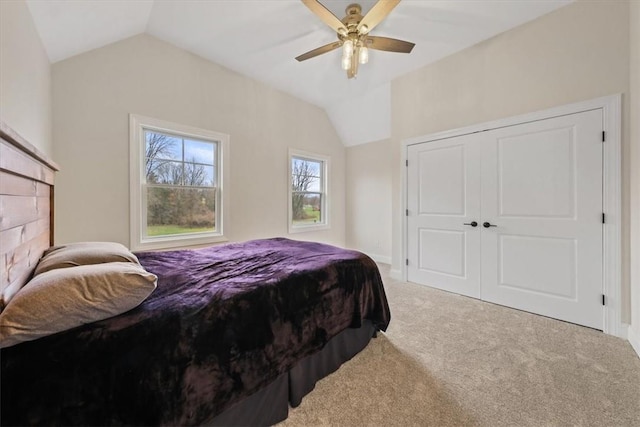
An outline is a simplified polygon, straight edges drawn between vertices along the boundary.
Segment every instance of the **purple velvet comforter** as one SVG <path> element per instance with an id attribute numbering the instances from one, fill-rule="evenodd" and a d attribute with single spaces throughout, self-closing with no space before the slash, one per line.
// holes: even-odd
<path id="1" fill-rule="evenodd" d="M 381 330 L 385 330 L 391 318 L 381 279 L 376 264 L 363 254 L 322 244 L 277 238 L 184 251 L 138 253 L 141 264 L 159 277 L 158 288 L 141 306 L 119 316 L 2 350 L 0 354 L 1 371 L 1 425 L 24 424 L 67 425 L 188 425 L 201 424 L 243 398 L 265 386 L 305 357 L 319 350 L 333 337 L 344 329 L 358 327 L 364 319 L 370 320 Z"/>

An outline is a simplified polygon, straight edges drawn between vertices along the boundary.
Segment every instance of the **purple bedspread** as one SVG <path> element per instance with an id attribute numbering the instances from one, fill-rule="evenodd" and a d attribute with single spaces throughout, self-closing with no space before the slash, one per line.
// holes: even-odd
<path id="1" fill-rule="evenodd" d="M 379 330 L 385 330 L 391 317 L 377 265 L 364 254 L 323 244 L 276 238 L 190 250 L 138 253 L 141 264 L 159 277 L 158 288 L 141 306 L 119 316 L 1 350 L 1 424 L 87 425 L 194 425 L 203 423 L 238 401 L 268 384 L 303 358 L 319 350 L 333 337 L 344 329 L 359 327 L 364 319 L 371 320 Z"/>

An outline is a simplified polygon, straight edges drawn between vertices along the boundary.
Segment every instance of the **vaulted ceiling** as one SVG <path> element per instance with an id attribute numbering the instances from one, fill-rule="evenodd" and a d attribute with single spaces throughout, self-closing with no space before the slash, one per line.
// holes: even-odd
<path id="1" fill-rule="evenodd" d="M 390 138 L 390 82 L 395 78 L 564 6 L 573 0 L 403 0 L 371 34 L 411 41 L 417 44 L 410 55 L 371 50 L 369 63 L 362 66 L 356 79 L 348 79 L 340 66 L 341 53 L 339 49 L 303 62 L 297 62 L 294 58 L 303 53 L 336 40 L 336 34 L 298 0 L 83 0 L 27 0 L 28 4 L 43 43 L 52 63 L 142 33 L 147 33 L 250 77 L 324 108 L 342 140 L 348 146 Z M 321 0 L 339 19 L 345 15 L 345 9 L 352 0 Z M 376 0 L 360 0 L 363 15 L 375 4 Z"/>

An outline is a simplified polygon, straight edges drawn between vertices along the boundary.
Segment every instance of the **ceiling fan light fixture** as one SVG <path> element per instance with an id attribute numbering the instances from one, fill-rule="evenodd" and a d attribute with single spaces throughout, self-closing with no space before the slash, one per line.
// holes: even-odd
<path id="1" fill-rule="evenodd" d="M 350 57 L 343 56 L 342 58 L 341 65 L 343 70 L 347 70 L 351 68 L 351 62 L 352 58 Z"/>
<path id="2" fill-rule="evenodd" d="M 359 63 L 361 64 L 365 64 L 367 63 L 369 59 L 369 55 L 368 48 L 363 46 L 363 47 L 360 48 L 359 53 Z"/>
<path id="3" fill-rule="evenodd" d="M 343 46 L 343 58 L 345 57 L 349 58 L 353 55 L 354 45 L 352 40 L 349 39 L 344 41 Z"/>
<path id="4" fill-rule="evenodd" d="M 359 33 L 363 35 L 368 33 L 369 29 L 369 28 L 366 24 L 362 24 L 359 29 Z"/>

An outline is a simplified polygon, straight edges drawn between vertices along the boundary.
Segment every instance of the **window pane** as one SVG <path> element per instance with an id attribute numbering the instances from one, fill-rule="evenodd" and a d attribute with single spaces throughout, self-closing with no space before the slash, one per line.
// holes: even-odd
<path id="1" fill-rule="evenodd" d="M 207 175 L 206 181 L 206 185 L 209 186 L 218 186 L 217 181 L 216 171 L 215 167 L 211 166 L 213 167 L 205 167 L 205 171 Z"/>
<path id="2" fill-rule="evenodd" d="M 156 160 L 153 169 L 147 172 L 147 182 L 150 183 L 163 184 L 178 185 L 182 185 L 183 169 L 183 164 L 184 163 L 160 160 Z"/>
<path id="3" fill-rule="evenodd" d="M 322 195 L 319 193 L 292 193 L 292 221 L 294 225 L 300 225 L 322 223 L 323 219 L 321 214 L 322 200 Z"/>
<path id="4" fill-rule="evenodd" d="M 200 163 L 208 165 L 214 165 L 215 151 L 215 143 L 191 140 L 185 139 L 185 161 L 189 162 Z"/>
<path id="5" fill-rule="evenodd" d="M 292 158 L 292 191 L 321 191 L 322 184 L 321 180 L 322 162 L 296 158 Z"/>
<path id="6" fill-rule="evenodd" d="M 180 138 L 145 130 L 146 150 L 146 155 L 147 161 L 151 160 L 152 162 L 159 159 L 170 160 L 182 160 L 182 139 Z"/>
<path id="7" fill-rule="evenodd" d="M 307 188 L 304 190 L 309 191 L 320 192 L 321 190 L 321 185 L 320 178 L 314 177 L 309 177 L 308 182 Z"/>
<path id="8" fill-rule="evenodd" d="M 184 185 L 189 186 L 213 186 L 215 182 L 214 175 L 214 170 L 213 166 L 206 166 L 201 164 L 193 163 L 184 163 Z"/>
<path id="9" fill-rule="evenodd" d="M 147 182 L 156 183 L 160 182 L 177 183 L 181 182 L 181 168 L 176 168 L 176 163 L 166 161 L 169 159 L 180 161 L 182 157 L 182 143 L 181 139 L 149 131 L 145 131 L 146 145 L 145 168 L 145 173 Z"/>
<path id="10" fill-rule="evenodd" d="M 150 237 L 202 232 L 216 232 L 215 215 L 215 209 L 216 189 L 201 189 L 153 187 L 146 187 L 147 195 L 147 221 L 146 236 Z"/>

